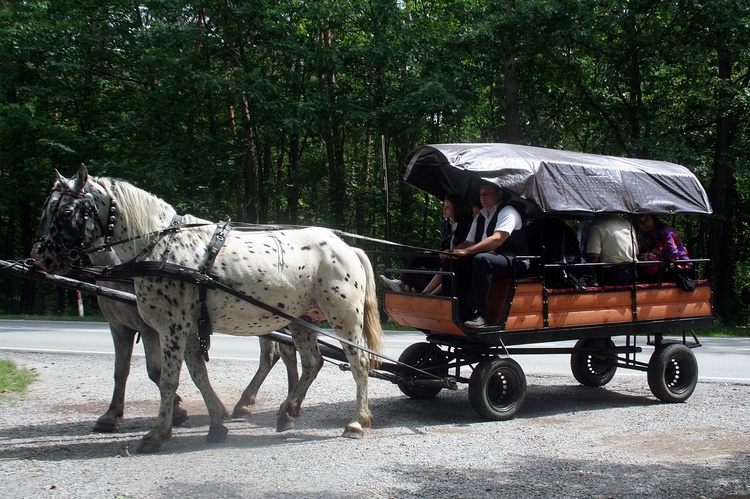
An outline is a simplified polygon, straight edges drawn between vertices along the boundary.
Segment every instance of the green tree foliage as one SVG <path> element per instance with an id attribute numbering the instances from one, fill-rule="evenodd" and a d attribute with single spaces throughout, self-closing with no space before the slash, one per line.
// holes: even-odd
<path id="1" fill-rule="evenodd" d="M 4 93 L 0 105 L 0 227 L 3 259 L 27 255 L 42 203 L 56 168 L 68 176 L 84 161 L 94 174 L 122 177 L 169 200 L 178 210 L 217 220 L 324 225 L 378 237 L 421 246 L 436 244 L 440 204 L 400 182 L 397 170 L 410 150 L 424 143 L 500 141 L 678 162 L 692 168 L 705 183 L 717 213 L 710 223 L 676 220 L 695 256 L 711 256 L 717 263 L 717 309 L 724 318 L 737 317 L 737 288 L 750 283 L 747 248 L 748 196 L 747 166 L 750 63 L 748 51 L 750 7 L 740 0 L 701 1 L 529 0 L 486 2 L 475 0 L 261 0 L 177 1 L 7 0 L 0 5 L 0 81 Z M 33 284 L 0 277 L 1 308 L 8 311 L 39 309 Z M 386 216 L 382 148 L 383 142 L 389 171 L 390 216 Z M 364 241 L 366 249 L 382 251 L 384 246 Z M 65 307 L 64 294 L 51 301 Z"/>

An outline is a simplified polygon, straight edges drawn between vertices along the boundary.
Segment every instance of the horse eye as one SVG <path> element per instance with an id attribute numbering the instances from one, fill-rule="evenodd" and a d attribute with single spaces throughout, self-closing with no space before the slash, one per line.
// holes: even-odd
<path id="1" fill-rule="evenodd" d="M 73 215 L 74 214 L 74 210 L 69 208 L 68 209 L 64 209 L 62 212 L 62 215 L 67 218 L 71 218 Z"/>

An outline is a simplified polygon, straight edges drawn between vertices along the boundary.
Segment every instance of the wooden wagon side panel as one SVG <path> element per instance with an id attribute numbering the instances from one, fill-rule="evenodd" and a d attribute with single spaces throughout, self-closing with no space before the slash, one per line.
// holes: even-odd
<path id="1" fill-rule="evenodd" d="M 712 314 L 710 285 L 700 285 L 692 292 L 687 292 L 677 287 L 642 289 L 637 289 L 637 316 L 639 321 L 689 317 L 708 316 Z"/>
<path id="2" fill-rule="evenodd" d="M 384 307 L 391 319 L 398 324 L 421 330 L 439 331 L 447 334 L 466 335 L 456 324 L 453 317 L 453 306 L 455 299 L 446 297 L 432 296 L 417 294 L 397 293 L 385 292 L 384 297 Z"/>
<path id="3" fill-rule="evenodd" d="M 512 299 L 512 303 L 505 326 L 505 330 L 537 329 L 544 327 L 542 286 L 540 282 L 519 282 Z M 490 323 L 494 325 L 500 324 L 504 307 L 510 291 L 511 281 L 497 281 L 493 287 L 487 313 Z M 499 295 L 503 298 L 498 299 Z"/>
<path id="4" fill-rule="evenodd" d="M 632 295 L 630 289 L 624 290 L 569 294 L 554 294 L 549 296 L 549 327 L 570 327 L 588 325 L 628 322 L 633 321 L 632 304 Z"/>
<path id="5" fill-rule="evenodd" d="M 563 329 L 598 325 L 635 323 L 697 317 L 708 317 L 712 316 L 711 287 L 707 281 L 702 282 L 694 292 L 685 292 L 672 283 L 662 285 L 638 285 L 636 289 L 636 316 L 633 312 L 633 287 L 627 287 L 602 289 L 598 288 L 585 291 L 553 290 L 546 294 L 548 325 L 544 324 L 544 304 L 545 294 L 541 283 L 536 281 L 518 282 L 514 292 L 512 280 L 498 280 L 493 283 L 487 310 L 487 321 L 494 326 L 502 326 L 507 304 L 510 299 L 504 331 L 529 331 L 559 328 Z M 477 331 L 462 328 L 458 316 L 457 300 L 453 298 L 415 294 L 385 292 L 385 308 L 390 317 L 399 324 L 427 331 L 435 331 L 448 335 L 470 336 Z"/>

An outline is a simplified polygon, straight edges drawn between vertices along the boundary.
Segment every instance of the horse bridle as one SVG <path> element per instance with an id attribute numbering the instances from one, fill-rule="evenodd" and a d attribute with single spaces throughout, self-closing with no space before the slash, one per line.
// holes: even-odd
<path id="1" fill-rule="evenodd" d="M 34 242 L 41 243 L 41 247 L 45 248 L 60 248 L 64 250 L 68 259 L 74 261 L 84 254 L 89 253 L 92 248 L 85 245 L 85 233 L 88 220 L 92 216 L 101 234 L 103 235 L 105 244 L 110 246 L 114 237 L 114 230 L 117 214 L 117 207 L 115 199 L 110 197 L 110 203 L 108 211 L 106 228 L 102 221 L 95 203 L 91 195 L 84 191 L 73 191 L 66 188 L 54 187 L 50 192 L 50 196 L 55 192 L 61 193 L 53 212 L 52 219 L 49 224 L 50 227 L 58 216 L 60 203 L 65 196 L 77 199 L 82 199 L 84 202 L 83 224 L 78 238 L 73 248 L 67 248 L 62 242 L 58 244 L 52 243 L 48 241 L 49 232 L 44 236 L 37 237 Z M 45 212 L 47 211 L 45 204 Z"/>

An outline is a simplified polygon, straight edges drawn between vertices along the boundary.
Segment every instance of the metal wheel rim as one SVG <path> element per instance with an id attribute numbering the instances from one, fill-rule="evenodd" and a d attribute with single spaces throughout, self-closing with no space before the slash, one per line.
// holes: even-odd
<path id="1" fill-rule="evenodd" d="M 664 373 L 664 380 L 666 385 L 672 393 L 680 394 L 685 393 L 691 386 L 691 378 L 686 365 L 679 357 L 674 357 L 668 360 Z"/>
<path id="2" fill-rule="evenodd" d="M 516 400 L 519 387 L 519 379 L 511 369 L 501 368 L 494 372 L 487 382 L 486 391 L 488 401 L 490 405 L 499 410 L 505 409 L 513 405 Z"/>
<path id="3" fill-rule="evenodd" d="M 604 356 L 590 354 L 587 356 L 586 363 L 588 371 L 593 375 L 597 376 L 601 376 L 606 374 L 611 369 L 609 359 Z"/>

